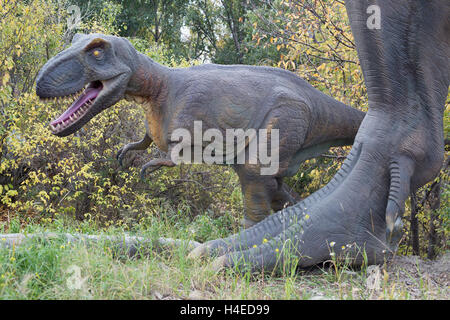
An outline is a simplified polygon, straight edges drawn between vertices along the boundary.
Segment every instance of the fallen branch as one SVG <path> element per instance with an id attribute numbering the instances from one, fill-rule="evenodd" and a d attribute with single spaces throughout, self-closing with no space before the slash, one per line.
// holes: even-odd
<path id="1" fill-rule="evenodd" d="M 88 245 L 90 244 L 103 243 L 131 257 L 140 256 L 150 250 L 160 252 L 168 250 L 172 250 L 177 248 L 184 247 L 189 251 L 201 244 L 195 241 L 178 239 L 162 238 L 153 239 L 136 236 L 130 236 L 126 235 L 120 236 L 94 235 L 59 233 L 46 233 L 26 234 L 16 233 L 14 234 L 0 234 L 0 248 L 9 248 L 11 249 L 23 245 L 28 241 L 38 239 L 44 241 L 48 241 L 60 239 L 72 243 L 82 242 Z"/>

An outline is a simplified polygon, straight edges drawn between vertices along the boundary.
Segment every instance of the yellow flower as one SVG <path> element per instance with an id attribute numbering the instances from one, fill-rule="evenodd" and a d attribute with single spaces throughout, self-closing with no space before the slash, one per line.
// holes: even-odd
<path id="1" fill-rule="evenodd" d="M 256 243 L 254 246 L 253 244 L 253 248 L 257 248 L 257 247 Z"/>
<path id="2" fill-rule="evenodd" d="M 305 214 L 304 218 L 307 220 L 311 217 L 307 214 Z"/>
<path id="3" fill-rule="evenodd" d="M 279 250 L 278 247 L 277 249 L 276 247 L 275 252 L 277 252 L 278 254 Z"/>
<path id="4" fill-rule="evenodd" d="M 15 261 L 16 260 L 15 257 L 11 257 L 10 260 L 11 261 Z"/>
<path id="5" fill-rule="evenodd" d="M 263 240 L 263 243 L 269 242 L 268 241 L 265 237 Z"/>

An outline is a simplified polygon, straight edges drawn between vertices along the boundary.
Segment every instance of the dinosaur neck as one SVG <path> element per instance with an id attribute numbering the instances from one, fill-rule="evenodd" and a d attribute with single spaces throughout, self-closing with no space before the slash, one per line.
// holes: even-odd
<path id="1" fill-rule="evenodd" d="M 138 53 L 138 66 L 130 80 L 129 83 L 126 95 L 126 99 L 143 104 L 149 104 L 156 108 L 161 108 L 164 103 L 167 96 L 167 81 L 169 68 L 163 66 L 155 62 L 143 54 Z"/>
<path id="2" fill-rule="evenodd" d="M 147 133 L 158 147 L 163 151 L 167 151 L 167 142 L 165 138 L 164 124 L 167 116 L 167 110 L 165 113 L 168 91 L 168 78 L 170 69 L 159 64 L 142 54 L 138 54 L 138 67 L 129 82 L 129 89 L 124 97 L 130 101 L 136 102 L 142 105 L 146 117 Z"/>

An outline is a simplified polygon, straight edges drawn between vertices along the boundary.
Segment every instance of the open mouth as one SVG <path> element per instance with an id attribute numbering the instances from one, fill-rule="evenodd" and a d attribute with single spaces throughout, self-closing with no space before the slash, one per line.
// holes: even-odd
<path id="1" fill-rule="evenodd" d="M 74 99 L 69 108 L 60 116 L 56 119 L 50 123 L 50 127 L 53 133 L 53 134 L 57 134 L 72 126 L 82 119 L 89 112 L 97 97 L 100 93 L 103 88 L 103 85 L 101 81 L 94 81 L 89 83 L 87 87 L 75 93 L 65 96 L 56 98 L 56 99 L 60 98 L 64 99 L 69 97 L 73 97 Z"/>

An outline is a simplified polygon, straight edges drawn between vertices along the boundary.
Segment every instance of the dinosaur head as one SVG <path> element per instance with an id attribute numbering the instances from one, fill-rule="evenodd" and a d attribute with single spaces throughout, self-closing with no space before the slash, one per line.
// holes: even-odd
<path id="1" fill-rule="evenodd" d="M 128 40 L 122 38 L 97 34 L 84 35 L 78 34 L 73 37 L 72 46 L 61 52 L 49 60 L 39 72 L 36 82 L 36 94 L 43 100 L 51 99 L 52 100 L 61 99 L 61 102 L 66 101 L 70 104 L 65 112 L 50 123 L 53 134 L 63 137 L 72 134 L 78 130 L 97 114 L 116 103 L 124 97 L 131 76 L 135 70 L 135 64 L 137 60 L 137 52 Z"/>

